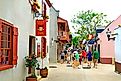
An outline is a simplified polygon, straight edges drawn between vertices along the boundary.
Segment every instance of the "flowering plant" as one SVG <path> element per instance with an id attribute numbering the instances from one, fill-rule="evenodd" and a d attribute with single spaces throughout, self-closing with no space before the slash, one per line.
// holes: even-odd
<path id="1" fill-rule="evenodd" d="M 29 55 L 31 56 L 25 56 L 25 63 L 26 61 L 25 66 L 31 68 L 31 76 L 29 77 L 36 77 L 35 72 L 35 68 L 37 65 L 38 63 L 39 65 L 37 58 L 38 57 L 34 54 Z"/>
<path id="2" fill-rule="evenodd" d="M 25 56 L 25 62 L 26 60 L 25 66 L 28 67 L 35 68 L 38 62 L 37 57 L 35 54 L 33 54 L 29 56 Z"/>

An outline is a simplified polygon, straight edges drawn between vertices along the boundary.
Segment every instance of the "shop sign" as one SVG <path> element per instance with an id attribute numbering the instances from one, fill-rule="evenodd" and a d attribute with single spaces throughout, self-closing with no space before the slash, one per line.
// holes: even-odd
<path id="1" fill-rule="evenodd" d="M 36 20 L 36 36 L 46 36 L 46 20 Z"/>

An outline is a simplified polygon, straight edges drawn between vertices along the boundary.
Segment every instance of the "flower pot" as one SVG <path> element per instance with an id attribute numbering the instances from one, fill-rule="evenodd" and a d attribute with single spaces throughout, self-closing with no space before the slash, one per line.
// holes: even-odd
<path id="1" fill-rule="evenodd" d="M 37 81 L 37 78 L 35 77 L 26 77 L 26 81 Z"/>
<path id="2" fill-rule="evenodd" d="M 40 69 L 40 74 L 42 78 L 46 78 L 48 74 L 48 69 Z"/>

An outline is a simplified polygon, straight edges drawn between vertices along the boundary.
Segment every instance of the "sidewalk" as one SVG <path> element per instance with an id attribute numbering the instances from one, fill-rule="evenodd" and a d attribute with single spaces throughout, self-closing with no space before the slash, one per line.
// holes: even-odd
<path id="1" fill-rule="evenodd" d="M 78 69 L 74 69 L 71 67 L 67 67 L 67 64 L 50 64 L 58 67 L 56 68 L 50 68 L 49 70 L 49 74 L 47 78 L 43 78 L 39 81 L 121 81 L 121 75 L 114 72 L 114 65 L 106 64 L 98 64 L 98 68 L 97 69 L 93 68 L 89 69 L 82 69 L 84 68 Z"/>

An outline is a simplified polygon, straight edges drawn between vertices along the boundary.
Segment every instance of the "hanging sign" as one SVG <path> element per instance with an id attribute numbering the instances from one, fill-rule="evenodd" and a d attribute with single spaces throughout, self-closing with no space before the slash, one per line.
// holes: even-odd
<path id="1" fill-rule="evenodd" d="M 46 20 L 36 20 L 36 36 L 46 36 Z"/>

